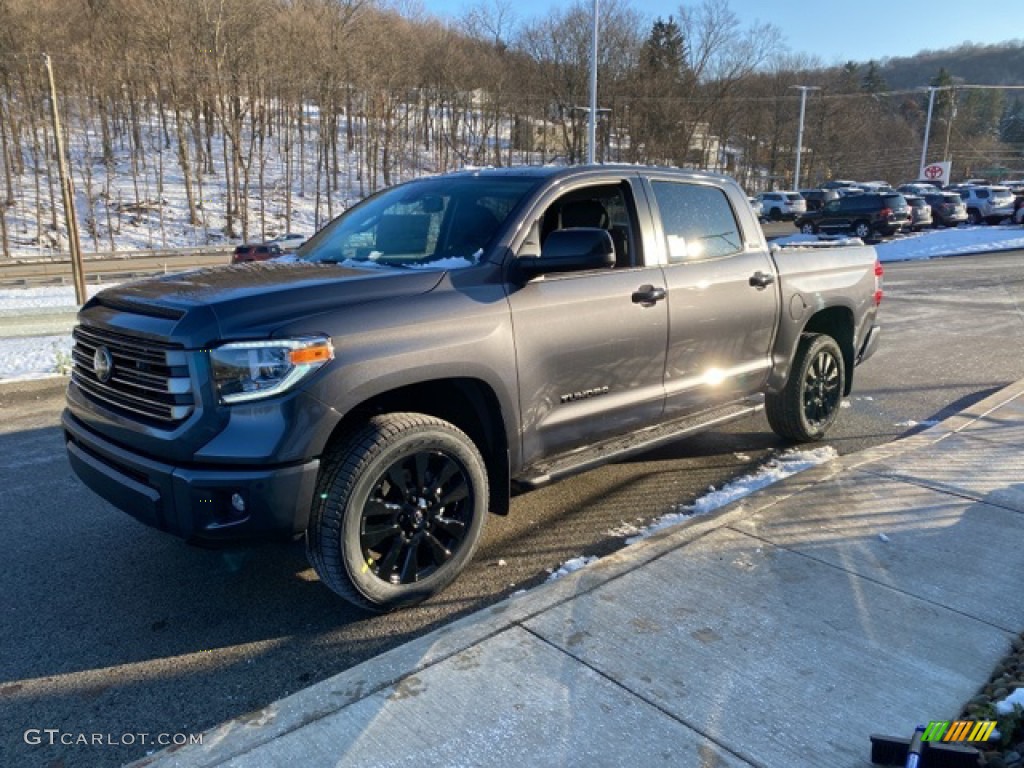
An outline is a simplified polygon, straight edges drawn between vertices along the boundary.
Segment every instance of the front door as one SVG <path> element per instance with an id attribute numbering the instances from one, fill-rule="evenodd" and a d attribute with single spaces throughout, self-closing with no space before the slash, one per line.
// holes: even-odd
<path id="1" fill-rule="evenodd" d="M 657 422 L 665 405 L 663 384 L 668 326 L 667 303 L 656 296 L 665 294 L 661 267 L 644 265 L 632 184 L 626 178 L 577 187 L 548 204 L 535 218 L 533 234 L 520 249 L 520 255 L 535 255 L 549 231 L 571 227 L 601 227 L 610 231 L 617 250 L 616 268 L 573 273 L 545 274 L 518 287 L 508 296 L 515 333 L 521 404 L 524 464 Z"/>

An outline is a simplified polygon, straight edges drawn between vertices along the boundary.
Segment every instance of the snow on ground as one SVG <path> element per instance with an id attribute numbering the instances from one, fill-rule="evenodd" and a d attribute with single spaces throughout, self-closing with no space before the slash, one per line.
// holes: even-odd
<path id="1" fill-rule="evenodd" d="M 611 534 L 637 533 L 626 540 L 627 547 L 692 517 L 713 511 L 793 475 L 837 458 L 838 452 L 829 446 L 814 449 L 790 450 L 773 456 L 752 473 L 740 477 L 728 483 L 719 489 L 711 488 L 708 493 L 698 498 L 692 504 L 676 506 L 677 511 L 662 516 L 641 530 L 626 522 Z M 571 559 L 552 571 L 546 582 L 558 580 L 600 559 L 594 556 L 583 556 Z"/>
<path id="2" fill-rule="evenodd" d="M 71 352 L 71 339 L 69 335 L 0 339 L 0 385 L 4 381 L 40 379 L 58 376 L 68 372 Z"/>
<path id="3" fill-rule="evenodd" d="M 881 262 L 890 262 L 927 259 L 951 256 L 958 256 L 997 250 L 1024 249 L 1024 227 L 1013 225 L 1001 226 L 981 226 L 926 230 L 921 232 L 896 237 L 875 246 Z M 776 245 L 793 246 L 826 240 L 838 245 L 862 243 L 857 238 L 819 237 L 812 235 L 795 234 L 773 240 Z"/>
<path id="4" fill-rule="evenodd" d="M 802 471 L 830 461 L 839 455 L 834 448 L 827 446 L 822 448 L 801 450 L 790 450 L 772 457 L 752 474 L 745 475 L 728 483 L 720 489 L 709 488 L 709 492 L 690 505 L 679 505 L 677 511 L 665 515 L 646 527 L 637 535 L 627 540 L 627 544 L 638 542 L 695 515 L 706 514 Z"/>

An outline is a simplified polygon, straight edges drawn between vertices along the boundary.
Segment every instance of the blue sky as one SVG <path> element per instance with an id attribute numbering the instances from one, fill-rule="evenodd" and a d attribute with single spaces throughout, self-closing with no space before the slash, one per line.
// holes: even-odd
<path id="1" fill-rule="evenodd" d="M 988 44 L 1024 38 L 1024 23 L 1018 6 L 1010 2 L 979 5 L 966 0 L 737 0 L 728 0 L 729 7 L 746 23 L 756 20 L 773 23 L 782 33 L 782 41 L 791 52 L 817 55 L 825 65 L 898 56 L 910 56 L 922 50 L 954 47 L 965 42 Z M 424 9 L 432 15 L 458 17 L 466 7 L 493 6 L 495 0 L 420 0 Z M 678 16 L 678 0 L 631 0 L 631 6 L 648 18 Z M 554 4 L 549 0 L 508 0 L 514 15 L 522 20 L 535 18 L 549 12 Z M 692 7 L 700 0 L 692 0 L 685 5 Z"/>

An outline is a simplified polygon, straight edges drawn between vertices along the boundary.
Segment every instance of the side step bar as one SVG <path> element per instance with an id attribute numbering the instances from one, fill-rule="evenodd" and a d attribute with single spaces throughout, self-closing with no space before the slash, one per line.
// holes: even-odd
<path id="1" fill-rule="evenodd" d="M 515 479 L 514 484 L 517 490 L 532 490 L 571 475 L 578 474 L 610 462 L 645 452 L 677 440 L 685 436 L 705 431 L 755 413 L 763 409 L 762 396 L 732 403 L 641 430 L 627 435 L 610 438 L 598 443 L 592 444 L 527 468 L 524 475 Z"/>

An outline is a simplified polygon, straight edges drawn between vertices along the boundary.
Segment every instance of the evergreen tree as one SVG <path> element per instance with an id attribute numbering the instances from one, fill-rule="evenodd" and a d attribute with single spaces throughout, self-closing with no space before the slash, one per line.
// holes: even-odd
<path id="1" fill-rule="evenodd" d="M 1005 143 L 1013 145 L 1020 154 L 1024 154 L 1024 100 L 1018 97 L 1006 104 L 1000 124 L 1000 139 Z"/>
<path id="2" fill-rule="evenodd" d="M 681 76 L 685 65 L 685 46 L 682 31 L 677 22 L 670 16 L 668 21 L 664 21 L 659 17 L 654 21 L 650 35 L 644 44 L 641 55 L 643 64 L 649 73 Z"/>
<path id="3" fill-rule="evenodd" d="M 866 73 L 863 77 L 861 83 L 861 87 L 863 91 L 874 94 L 883 92 L 887 90 L 888 86 L 878 67 L 876 62 L 873 60 L 868 62 Z"/>

